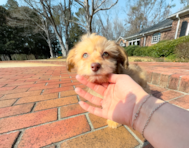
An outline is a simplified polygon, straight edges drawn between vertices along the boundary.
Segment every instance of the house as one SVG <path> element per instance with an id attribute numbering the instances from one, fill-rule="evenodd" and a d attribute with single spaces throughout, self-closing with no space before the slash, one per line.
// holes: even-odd
<path id="1" fill-rule="evenodd" d="M 127 46 L 131 45 L 150 46 L 157 43 L 162 40 L 170 40 L 178 38 L 182 36 L 184 36 L 189 35 L 189 8 L 187 8 L 171 15 L 169 17 L 163 21 L 156 24 L 152 26 L 142 30 L 139 32 L 133 35 L 126 37 L 120 37 L 117 39 L 117 43 L 124 47 Z"/>

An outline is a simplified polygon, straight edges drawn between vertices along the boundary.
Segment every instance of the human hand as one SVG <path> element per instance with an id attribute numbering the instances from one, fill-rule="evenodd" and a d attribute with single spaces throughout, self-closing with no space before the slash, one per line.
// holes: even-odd
<path id="1" fill-rule="evenodd" d="M 76 77 L 77 80 L 95 91 L 99 94 L 103 96 L 103 99 L 94 96 L 83 90 L 79 88 L 75 89 L 76 93 L 95 105 L 102 106 L 102 110 L 101 108 L 93 107 L 89 105 L 85 102 L 81 101 L 79 103 L 82 108 L 98 116 L 115 121 L 119 123 L 124 124 L 131 126 L 132 119 L 134 110 L 135 110 L 136 104 L 139 102 L 148 95 L 132 78 L 127 75 L 120 75 L 112 74 L 111 76 L 110 74 L 108 79 L 109 83 L 99 84 L 88 82 L 86 78 L 82 76 L 78 75 Z"/>

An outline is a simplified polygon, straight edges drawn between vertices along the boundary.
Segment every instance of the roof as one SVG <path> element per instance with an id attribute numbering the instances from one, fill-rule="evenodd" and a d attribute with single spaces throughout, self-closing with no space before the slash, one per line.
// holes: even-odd
<path id="1" fill-rule="evenodd" d="M 173 20 L 169 19 L 167 19 L 154 25 L 150 27 L 143 29 L 139 32 L 130 36 L 125 38 L 126 39 L 137 38 L 135 37 L 141 36 L 145 34 L 146 34 L 162 30 L 162 29 L 166 29 L 171 27 L 172 25 Z"/>
<path id="2" fill-rule="evenodd" d="M 160 22 L 159 23 L 152 26 L 144 29 L 139 32 L 124 38 L 124 39 L 129 40 L 129 39 L 138 38 L 146 34 L 152 33 L 158 31 L 163 31 L 169 28 L 171 28 L 173 20 L 177 18 L 177 14 L 180 17 L 185 15 L 188 14 L 189 14 L 189 8 L 185 8 L 171 15 L 166 19 L 164 21 Z"/>
<path id="3" fill-rule="evenodd" d="M 189 14 L 189 7 L 188 9 L 187 7 L 169 16 L 168 18 L 172 19 L 176 19 L 177 17 L 177 15 L 182 16 L 187 15 L 185 14 Z"/>

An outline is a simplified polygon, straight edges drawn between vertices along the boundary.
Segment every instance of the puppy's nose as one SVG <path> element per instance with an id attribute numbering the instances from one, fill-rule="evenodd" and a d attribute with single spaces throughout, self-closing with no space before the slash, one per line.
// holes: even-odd
<path id="1" fill-rule="evenodd" d="M 101 65 L 98 63 L 92 63 L 91 66 L 92 71 L 95 72 L 96 72 L 100 69 Z"/>

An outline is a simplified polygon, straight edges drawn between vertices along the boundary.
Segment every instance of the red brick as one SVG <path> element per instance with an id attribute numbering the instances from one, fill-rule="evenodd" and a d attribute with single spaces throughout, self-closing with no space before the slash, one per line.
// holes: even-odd
<path id="1" fill-rule="evenodd" d="M 59 88 L 47 89 L 44 90 L 43 94 L 54 93 L 55 92 L 59 92 L 63 91 L 72 90 L 74 89 L 73 86 L 68 86 L 70 87 L 63 87 Z"/>
<path id="2" fill-rule="evenodd" d="M 62 118 L 75 115 L 87 112 L 86 110 L 82 109 L 80 105 L 78 104 L 71 104 L 73 105 L 69 105 L 61 107 L 60 111 L 61 113 L 61 118 Z"/>
<path id="3" fill-rule="evenodd" d="M 150 83 L 158 85 L 159 83 L 161 74 L 159 73 L 153 73 L 152 78 L 152 82 Z"/>
<path id="4" fill-rule="evenodd" d="M 58 98 L 58 93 L 51 93 L 53 94 L 41 95 L 29 97 L 24 97 L 19 99 L 16 103 L 17 104 L 27 103 L 32 102 L 36 102 L 45 100 L 54 99 Z"/>
<path id="5" fill-rule="evenodd" d="M 73 95 L 77 95 L 74 90 L 69 90 L 71 91 L 65 91 L 61 92 L 61 97 L 69 96 Z"/>
<path id="6" fill-rule="evenodd" d="M 130 127 L 128 127 L 140 140 L 144 142 L 145 140 L 145 138 L 140 134 L 141 133 L 137 131 Z"/>
<path id="7" fill-rule="evenodd" d="M 11 116 L 21 114 L 30 112 L 34 104 L 35 103 L 29 103 L 31 104 L 18 105 L 9 107 L 1 108 L 0 109 L 0 118 L 8 116 Z"/>
<path id="8" fill-rule="evenodd" d="M 39 84 L 40 83 L 54 83 L 55 82 L 56 83 L 60 81 L 58 80 L 39 80 L 35 83 Z"/>
<path id="9" fill-rule="evenodd" d="M 91 121 L 93 126 L 95 129 L 98 128 L 102 127 L 107 125 L 107 119 L 105 119 L 103 118 L 90 113 L 89 112 L 89 117 Z"/>
<path id="10" fill-rule="evenodd" d="M 73 86 L 74 84 L 74 86 L 82 83 L 78 82 L 72 82 L 74 83 L 69 83 L 61 84 L 62 87 L 69 86 Z"/>
<path id="11" fill-rule="evenodd" d="M 154 94 L 162 92 L 168 90 L 154 85 L 149 85 L 150 87 L 151 92 L 154 96 Z"/>
<path id="12" fill-rule="evenodd" d="M 76 96 L 73 96 L 69 97 L 61 98 L 50 100 L 39 102 L 37 103 L 34 110 L 37 111 L 37 110 L 41 110 L 49 108 L 57 107 L 69 104 L 77 103 L 78 101 Z"/>
<path id="13" fill-rule="evenodd" d="M 6 95 L 1 98 L 1 100 L 3 100 L 17 98 L 23 97 L 32 96 L 40 95 L 41 91 L 42 90 L 36 90 L 38 91 L 33 91 L 21 93 L 9 94 Z"/>
<path id="14" fill-rule="evenodd" d="M 15 133 L 5 134 L 0 135 L 0 147 L 3 148 L 12 148 L 14 143 L 14 142 L 18 136 L 19 132 L 13 132 Z"/>
<path id="15" fill-rule="evenodd" d="M 184 94 L 174 91 L 171 90 L 167 91 L 154 94 L 155 97 L 160 98 L 164 100 L 169 100 L 183 95 Z"/>
<path id="16" fill-rule="evenodd" d="M 168 88 L 172 89 L 177 90 L 179 82 L 180 76 L 182 75 L 178 74 L 174 74 L 172 75 L 171 76 L 169 81 L 169 85 Z"/>
<path id="17" fill-rule="evenodd" d="M 182 76 L 181 78 L 180 87 L 179 85 L 179 90 L 183 92 L 189 93 L 189 76 Z"/>
<path id="18" fill-rule="evenodd" d="M 117 129 L 107 128 L 102 129 L 91 132 L 85 134 L 68 140 L 62 142 L 61 147 L 62 148 L 134 148 L 138 146 L 139 148 L 139 142 L 125 129 L 126 128 L 122 126 L 118 128 Z"/>
<path id="19" fill-rule="evenodd" d="M 28 127 L 44 123 L 52 121 L 57 120 L 57 109 L 48 109 L 50 110 L 41 111 L 33 113 L 30 113 L 22 115 L 10 117 L 1 119 L 0 122 L 0 133 L 4 133 L 10 131 L 11 131 Z"/>
<path id="20" fill-rule="evenodd" d="M 11 90 L 15 88 L 15 86 L 11 87 L 4 87 L 0 88 L 0 92 L 1 91 Z"/>
<path id="21" fill-rule="evenodd" d="M 60 81 L 54 82 L 50 82 L 46 85 L 52 84 L 50 85 L 54 84 L 58 84 L 69 83 L 72 81 L 70 80 L 66 80 L 64 81 Z"/>
<path id="22" fill-rule="evenodd" d="M 26 88 L 37 87 L 41 87 L 45 86 L 45 83 L 40 84 L 42 83 L 38 84 L 31 84 L 18 86 L 18 88 Z"/>
<path id="23" fill-rule="evenodd" d="M 12 99 L 10 100 L 6 100 L 0 101 L 0 108 L 5 107 L 11 106 L 17 99 Z"/>
<path id="24" fill-rule="evenodd" d="M 159 86 L 164 87 L 162 88 L 167 88 L 168 87 L 169 75 L 163 74 L 161 74 Z"/>
<path id="25" fill-rule="evenodd" d="M 18 89 L 17 88 L 13 90 L 4 91 L 0 92 L 0 94 L 11 94 L 16 93 L 25 92 L 29 89 L 28 88 L 24 88 Z"/>
<path id="26" fill-rule="evenodd" d="M 8 82 L 10 83 L 5 83 L 9 85 L 6 86 L 13 86 L 17 85 L 15 86 L 20 85 L 33 84 L 35 82 L 21 82 L 23 83 L 19 82 L 21 83 L 17 82 L 10 82 L 12 83 Z"/>
<path id="27" fill-rule="evenodd" d="M 57 84 L 53 85 L 46 86 L 40 87 L 33 87 L 28 90 L 29 91 L 42 89 L 53 88 L 59 88 L 59 85 Z"/>
<path id="28" fill-rule="evenodd" d="M 146 72 L 147 82 L 150 83 L 151 83 L 152 77 L 153 72 L 152 71 L 148 71 Z"/>
<path id="29" fill-rule="evenodd" d="M 170 103 L 181 107 L 185 109 L 189 109 L 189 95 L 187 95 L 182 97 L 181 97 L 174 100 L 170 101 Z"/>
<path id="30" fill-rule="evenodd" d="M 21 140 L 18 146 L 18 148 L 26 148 L 40 147 L 48 145 L 52 143 L 58 142 L 83 133 L 90 131 L 90 127 L 84 115 L 64 120 L 58 121 L 48 124 L 42 125 L 37 127 L 33 127 L 29 129 L 25 130 L 25 131 Z"/>

